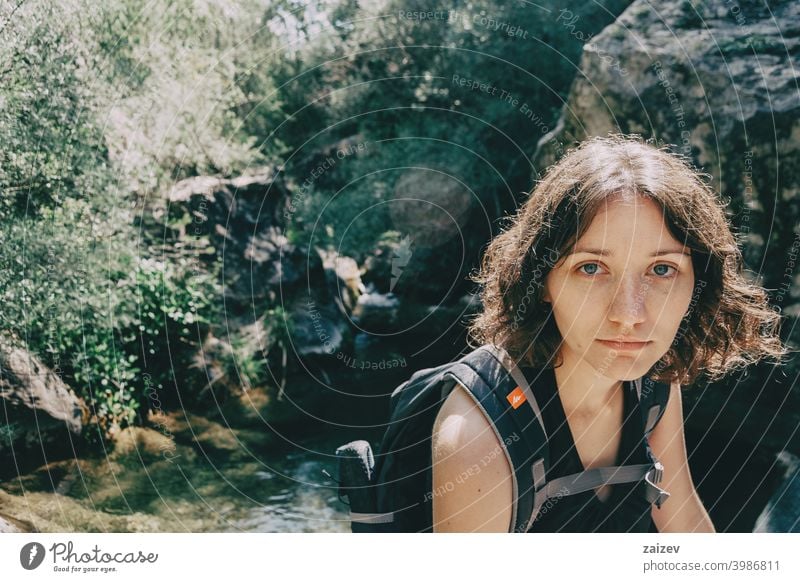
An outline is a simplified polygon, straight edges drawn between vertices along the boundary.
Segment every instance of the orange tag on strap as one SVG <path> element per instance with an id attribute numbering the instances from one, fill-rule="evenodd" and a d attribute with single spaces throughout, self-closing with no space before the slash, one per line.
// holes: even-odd
<path id="1" fill-rule="evenodd" d="M 526 398 L 521 388 L 518 385 L 513 391 L 508 394 L 507 399 L 513 408 L 516 409 L 525 402 L 526 402 Z"/>

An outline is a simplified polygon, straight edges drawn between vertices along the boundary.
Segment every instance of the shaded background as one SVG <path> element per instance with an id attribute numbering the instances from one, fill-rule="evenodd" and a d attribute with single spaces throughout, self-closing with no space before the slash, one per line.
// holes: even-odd
<path id="1" fill-rule="evenodd" d="M 468 277 L 503 217 L 513 213 L 544 169 L 580 140 L 614 131 L 654 137 L 693 159 L 725 201 L 751 271 L 786 317 L 781 335 L 797 347 L 800 153 L 800 4 L 790 1 L 453 2 L 434 8 L 423 2 L 333 0 L 326 2 L 189 0 L 141 2 L 0 0 L 0 531 L 350 531 L 343 506 L 320 471 L 332 468 L 334 447 L 353 438 L 379 439 L 387 421 L 389 393 L 415 370 L 446 362 L 465 350 L 465 322 L 481 308 Z M 774 509 L 757 527 L 778 531 L 797 530 L 800 501 L 798 364 L 793 357 L 786 366 L 755 366 L 720 383 L 694 385 L 685 391 L 686 436 L 693 479 L 718 531 L 752 531 L 760 513 Z"/>

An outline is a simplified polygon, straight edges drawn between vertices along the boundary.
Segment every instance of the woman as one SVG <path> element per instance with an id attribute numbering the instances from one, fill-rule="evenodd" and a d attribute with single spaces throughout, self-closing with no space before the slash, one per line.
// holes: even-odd
<path id="1" fill-rule="evenodd" d="M 634 137 L 615 135 L 587 140 L 551 167 L 505 230 L 490 243 L 475 281 L 482 285 L 483 312 L 470 325 L 473 339 L 503 346 L 520 364 L 545 370 L 533 387 L 548 431 L 551 462 L 547 480 L 592 468 L 644 462 L 644 436 L 638 401 L 629 381 L 645 376 L 670 384 L 669 403 L 647 442 L 665 468 L 660 486 L 671 494 L 659 509 L 645 500 L 634 484 L 605 485 L 581 494 L 556 499 L 542 508 L 530 531 L 618 531 L 715 532 L 714 527 L 696 491 L 689 470 L 684 439 L 681 387 L 690 385 L 703 372 L 713 382 L 732 370 L 769 357 L 780 357 L 787 353 L 778 336 L 780 316 L 769 308 L 766 292 L 743 277 L 741 254 L 716 195 L 683 158 Z M 460 385 L 447 398 L 437 416 L 433 432 L 433 490 L 448 492 L 433 499 L 434 531 L 509 531 L 512 500 L 511 470 L 504 455 L 492 454 L 501 445 L 485 417 Z M 456 478 L 480 458 L 493 459 L 467 480 Z"/>

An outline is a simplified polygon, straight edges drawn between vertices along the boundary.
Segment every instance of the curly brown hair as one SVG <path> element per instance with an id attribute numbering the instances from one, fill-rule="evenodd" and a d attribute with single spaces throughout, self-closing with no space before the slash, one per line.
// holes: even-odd
<path id="1" fill-rule="evenodd" d="M 491 241 L 483 257 L 479 271 L 470 278 L 481 286 L 482 311 L 469 324 L 469 339 L 478 343 L 492 343 L 504 347 L 519 363 L 532 366 L 561 365 L 552 361 L 563 341 L 552 316 L 552 305 L 541 300 L 545 279 L 550 270 L 567 254 L 586 230 L 604 201 L 617 193 L 634 193 L 653 200 L 661 207 L 671 234 L 691 250 L 696 290 L 700 288 L 695 307 L 686 314 L 671 347 L 647 374 L 656 380 L 692 384 L 701 373 L 713 382 L 731 372 L 770 356 L 779 360 L 788 353 L 779 336 L 781 316 L 769 306 L 767 291 L 743 276 L 743 257 L 726 216 L 723 204 L 705 180 L 710 176 L 696 170 L 684 156 L 635 135 L 610 134 L 606 137 L 592 137 L 570 150 L 545 173 L 515 216 L 505 217 L 510 223 Z"/>

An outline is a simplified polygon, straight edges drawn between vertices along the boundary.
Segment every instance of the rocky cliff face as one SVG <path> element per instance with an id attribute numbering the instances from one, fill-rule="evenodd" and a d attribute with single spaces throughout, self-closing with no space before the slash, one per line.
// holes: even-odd
<path id="1" fill-rule="evenodd" d="M 580 67 L 557 127 L 540 141 L 535 156 L 536 170 L 541 172 L 571 146 L 587 137 L 615 132 L 653 136 L 691 158 L 695 164 L 714 178 L 712 183 L 727 202 L 732 222 L 742 236 L 747 267 L 757 274 L 787 318 L 783 325 L 783 336 L 796 346 L 800 341 L 796 323 L 800 312 L 800 283 L 795 266 L 800 243 L 800 3 L 787 0 L 770 2 L 716 0 L 709 2 L 634 2 L 618 19 L 585 45 Z M 760 507 L 751 500 L 745 508 L 734 492 L 743 488 L 757 496 L 776 485 L 781 475 L 773 459 L 782 450 L 800 451 L 800 394 L 792 384 L 800 369 L 795 357 L 781 370 L 762 365 L 728 381 L 699 390 L 686 391 L 687 438 L 706 458 L 694 458 L 693 465 L 709 475 L 698 488 L 722 507 L 739 506 L 727 518 L 733 519 Z M 759 476 L 749 482 L 747 473 Z"/>

